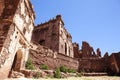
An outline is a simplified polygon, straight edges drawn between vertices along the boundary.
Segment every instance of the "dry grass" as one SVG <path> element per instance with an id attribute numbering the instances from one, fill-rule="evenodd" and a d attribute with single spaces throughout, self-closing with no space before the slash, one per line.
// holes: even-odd
<path id="1" fill-rule="evenodd" d="M 72 77 L 61 79 L 50 78 L 46 78 L 34 79 L 21 78 L 15 79 L 5 79 L 8 80 L 120 80 L 120 77 L 112 76 L 114 77 L 110 76 L 112 77 L 106 76 L 100 76 L 102 77 L 98 76 L 100 77 Z"/>

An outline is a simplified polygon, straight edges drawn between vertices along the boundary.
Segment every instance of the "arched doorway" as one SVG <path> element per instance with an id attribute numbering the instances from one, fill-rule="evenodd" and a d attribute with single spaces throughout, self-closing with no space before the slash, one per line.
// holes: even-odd
<path id="1" fill-rule="evenodd" d="M 23 57 L 22 52 L 21 50 L 18 50 L 14 58 L 13 65 L 12 66 L 12 70 L 16 71 L 20 71 L 21 66 L 22 62 L 22 57 L 23 59 L 22 55 Z"/>

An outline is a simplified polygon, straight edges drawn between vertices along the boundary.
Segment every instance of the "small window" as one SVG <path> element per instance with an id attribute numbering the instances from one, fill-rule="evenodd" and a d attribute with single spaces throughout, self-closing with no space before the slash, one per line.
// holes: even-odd
<path id="1" fill-rule="evenodd" d="M 26 32 L 25 26 L 23 29 L 23 34 L 27 33 Z"/>

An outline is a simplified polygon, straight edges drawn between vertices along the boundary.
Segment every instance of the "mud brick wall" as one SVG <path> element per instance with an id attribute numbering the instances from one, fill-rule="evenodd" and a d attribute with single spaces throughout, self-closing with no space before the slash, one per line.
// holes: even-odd
<path id="1" fill-rule="evenodd" d="M 57 57 L 56 61 L 59 63 L 58 65 L 61 66 L 62 64 L 69 68 L 72 68 L 78 70 L 78 64 L 79 66 L 78 61 L 78 60 L 64 55 L 62 54 L 58 54 Z M 57 60 L 58 60 L 59 61 L 57 61 Z"/>
<path id="2" fill-rule="evenodd" d="M 29 58 L 33 60 L 31 61 L 33 61 L 35 66 L 38 68 L 39 68 L 40 64 L 47 64 L 49 67 L 49 69 L 54 69 L 61 66 L 62 65 L 64 65 L 69 68 L 78 69 L 78 65 L 79 65 L 77 60 L 74 59 L 70 57 L 68 57 L 62 54 L 58 54 L 58 53 L 51 50 L 45 47 L 41 46 L 40 45 L 38 49 L 37 47 L 36 51 L 35 49 L 31 49 L 29 54 Z"/>
<path id="3" fill-rule="evenodd" d="M 61 53 L 71 57 L 73 57 L 73 50 L 72 41 L 72 37 L 67 31 L 64 26 L 64 22 L 62 20 L 61 15 L 57 15 L 55 19 L 52 19 L 47 22 L 46 22 L 35 27 L 33 33 L 32 40 L 40 44 L 41 45 L 45 46 L 51 49 L 51 50 L 58 51 L 56 52 Z"/>
<path id="4" fill-rule="evenodd" d="M 13 67 L 12 66 L 14 62 L 15 56 L 18 52 L 22 55 L 23 55 L 21 60 L 19 61 L 21 61 L 20 68 L 24 66 L 23 64 L 25 64 L 25 60 L 27 57 L 28 51 L 27 51 L 29 48 L 32 32 L 34 24 L 33 21 L 34 23 L 34 18 L 35 18 L 31 3 L 30 4 L 29 0 L 0 0 L 0 8 L 1 6 L 0 11 L 0 79 L 8 77 L 9 73 Z M 20 50 L 22 51 L 19 51 Z"/>
<path id="5" fill-rule="evenodd" d="M 109 63 L 108 69 L 109 69 L 108 73 L 111 75 L 120 75 L 120 52 L 116 53 L 112 53 L 107 59 L 107 60 Z"/>
<path id="6" fill-rule="evenodd" d="M 9 60 L 10 58 L 11 52 L 8 50 L 11 48 L 9 48 L 11 41 L 11 35 L 13 35 L 14 31 L 14 26 L 11 25 L 11 26 L 8 32 L 10 34 L 7 34 L 7 37 L 3 36 L 5 39 L 1 50 L 0 57 L 0 76 L 1 78 L 4 77 L 8 76 L 10 68 L 10 67 L 12 64 L 11 60 Z M 12 56 L 11 58 L 13 58 Z M 2 37 L 2 36 L 1 35 L 1 37 Z M 8 69 L 9 69 L 9 70 L 8 71 Z"/>
<path id="7" fill-rule="evenodd" d="M 79 62 L 79 71 L 88 72 L 106 72 L 107 65 L 107 61 L 106 63 L 105 59 L 80 59 Z"/>

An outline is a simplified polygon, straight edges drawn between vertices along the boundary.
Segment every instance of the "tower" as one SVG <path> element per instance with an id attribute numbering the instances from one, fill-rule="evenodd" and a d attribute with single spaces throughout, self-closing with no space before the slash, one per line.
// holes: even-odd
<path id="1" fill-rule="evenodd" d="M 20 70 L 25 68 L 25 63 L 27 59 L 29 51 L 32 33 L 32 32 L 34 25 L 34 20 L 35 18 L 33 9 L 31 4 L 29 0 L 1 0 L 0 3 L 0 78 L 2 79 L 8 77 L 9 73 L 11 70 L 20 71 Z"/>
<path id="2" fill-rule="evenodd" d="M 68 33 L 64 26 L 64 23 L 61 17 L 61 15 L 57 15 L 55 19 L 54 18 L 49 20 L 50 21 L 40 24 L 34 28 L 33 35 L 32 40 L 33 38 L 33 42 L 35 42 L 39 43 L 39 44 L 47 47 L 53 50 L 59 52 L 57 53 L 61 53 L 68 56 L 73 57 L 73 52 L 72 39 L 71 35 Z"/>

